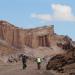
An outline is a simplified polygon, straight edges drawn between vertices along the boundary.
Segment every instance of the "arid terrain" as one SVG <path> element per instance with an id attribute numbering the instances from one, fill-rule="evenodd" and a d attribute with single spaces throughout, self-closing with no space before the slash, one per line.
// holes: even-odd
<path id="1" fill-rule="evenodd" d="M 71 65 L 65 67 L 65 69 L 64 73 L 60 73 L 56 71 L 50 70 L 46 70 L 45 68 L 46 64 L 44 61 L 41 65 L 41 69 L 39 70 L 37 70 L 37 66 L 36 62 L 28 61 L 27 63 L 27 67 L 24 71 L 22 68 L 22 63 L 20 62 L 12 64 L 5 64 L 1 63 L 0 66 L 0 75 L 70 75 L 70 73 L 74 73 L 75 73 L 75 64 L 71 64 Z M 73 75 L 74 75 L 75 74 L 73 74 Z"/>
<path id="2" fill-rule="evenodd" d="M 48 62 L 51 62 L 50 59 L 59 54 L 64 56 L 65 61 L 72 59 L 73 61 L 75 58 L 75 43 L 70 37 L 63 35 L 57 35 L 54 31 L 54 30 L 53 26 L 51 26 L 47 27 L 47 26 L 35 28 L 29 29 L 24 29 L 16 27 L 13 25 L 5 21 L 0 21 L 0 75 L 75 75 L 75 61 L 72 63 L 68 65 L 67 63 L 64 67 L 63 66 L 64 70 L 63 73 L 61 73 L 56 70 L 46 70 L 46 66 Z M 22 63 L 20 59 L 19 61 L 19 56 L 20 54 L 24 54 L 28 56 L 29 58 L 27 62 L 27 67 L 24 71 L 22 68 Z M 42 58 L 42 60 L 41 69 L 39 70 L 37 69 L 37 65 L 34 59 L 36 58 L 38 57 Z M 52 60 L 56 63 L 56 61 L 58 60 Z M 60 63 L 60 59 L 59 62 L 57 63 L 63 64 L 61 63 Z M 74 54 L 73 52 L 74 50 Z M 54 58 L 56 59 L 56 57 Z M 10 59 L 10 63 L 9 61 Z M 56 65 L 58 64 L 56 64 L 54 64 Z"/>

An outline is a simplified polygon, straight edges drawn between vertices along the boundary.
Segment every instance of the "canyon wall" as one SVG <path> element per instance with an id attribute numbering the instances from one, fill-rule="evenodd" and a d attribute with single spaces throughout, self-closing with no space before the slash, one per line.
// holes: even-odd
<path id="1" fill-rule="evenodd" d="M 46 26 L 44 27 L 35 28 L 31 29 L 24 29 L 16 27 L 13 25 L 5 21 L 0 21 L 0 39 L 5 40 L 7 42 L 11 45 L 15 47 L 20 48 L 24 46 L 25 45 L 32 47 L 38 47 L 40 43 L 37 41 L 41 41 L 42 43 L 41 42 L 41 46 L 43 46 L 42 42 L 43 44 L 44 42 L 44 46 L 45 44 L 46 40 L 45 42 L 46 38 L 48 38 L 49 40 L 50 36 L 51 36 L 55 33 L 54 32 L 53 26 L 47 27 Z M 41 40 L 39 40 L 40 38 L 38 37 L 41 37 L 42 36 Z M 45 37 L 46 35 L 47 37 Z"/>
<path id="2" fill-rule="evenodd" d="M 14 26 L 14 25 L 7 23 L 9 22 L 4 21 L 0 21 L 0 39 L 5 40 L 7 42 L 11 45 L 19 48 L 23 46 L 22 45 L 26 42 L 24 42 L 25 32 L 24 30 L 20 29 L 19 28 Z"/>
<path id="3" fill-rule="evenodd" d="M 59 41 L 63 39 L 63 36 L 59 36 L 54 33 L 54 25 L 47 26 L 34 28 L 30 29 L 24 29 L 16 27 L 15 26 L 11 24 L 6 21 L 0 21 L 0 39 L 4 40 L 12 46 L 13 46 L 17 48 L 21 48 L 25 46 L 25 45 L 33 48 L 36 48 L 40 46 L 45 46 L 50 47 L 53 42 L 55 43 L 55 41 L 58 41 L 59 39 Z"/>

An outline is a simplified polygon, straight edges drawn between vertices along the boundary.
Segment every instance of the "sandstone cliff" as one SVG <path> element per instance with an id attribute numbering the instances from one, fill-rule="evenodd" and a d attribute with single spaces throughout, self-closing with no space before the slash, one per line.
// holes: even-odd
<path id="1" fill-rule="evenodd" d="M 45 46 L 49 47 L 55 45 L 56 45 L 57 42 L 63 42 L 65 41 L 63 40 L 68 41 L 64 39 L 66 38 L 64 37 L 66 36 L 60 35 L 55 34 L 54 30 L 54 26 L 53 25 L 49 26 L 40 27 L 31 29 L 25 29 L 19 28 L 11 24 L 6 21 L 2 21 L 1 19 L 0 24 L 0 39 L 4 40 L 12 46 L 13 46 L 20 49 L 21 48 L 25 46 L 26 45 L 33 48 L 36 48 L 40 46 Z"/>
<path id="2" fill-rule="evenodd" d="M 10 44 L 14 46 L 19 48 L 24 44 L 24 40 L 25 34 L 24 30 L 20 29 L 17 27 L 16 27 L 13 25 L 5 21 L 0 21 L 0 39 L 4 40 Z"/>
<path id="3" fill-rule="evenodd" d="M 19 28 L 11 24 L 6 21 L 0 21 L 0 40 L 6 41 L 5 42 L 9 45 L 5 45 L 4 43 L 4 46 L 1 42 L 0 46 L 0 50 L 4 51 L 5 53 L 5 50 L 9 52 L 13 51 L 12 46 L 13 48 L 14 46 L 14 51 L 16 47 L 16 49 L 24 50 L 23 49 L 25 50 L 26 49 L 25 46 L 29 47 L 33 49 L 34 48 L 43 47 L 47 47 L 55 49 L 53 50 L 58 50 L 57 43 L 61 43 L 59 42 L 64 43 L 69 41 L 73 41 L 71 39 L 67 40 L 69 39 L 65 37 L 66 36 L 60 35 L 55 34 L 54 30 L 54 26 L 53 25 L 49 26 L 39 27 L 38 28 L 26 29 Z M 9 46 L 10 44 L 10 48 Z"/>

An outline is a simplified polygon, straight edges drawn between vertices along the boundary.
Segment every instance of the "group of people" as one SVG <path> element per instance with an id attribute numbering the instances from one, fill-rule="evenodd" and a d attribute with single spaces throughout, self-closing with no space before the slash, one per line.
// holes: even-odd
<path id="1" fill-rule="evenodd" d="M 22 55 L 22 61 L 23 69 L 26 69 L 27 65 L 27 61 L 28 57 L 26 55 Z M 39 57 L 37 59 L 36 57 L 37 66 L 38 71 L 41 67 L 41 58 Z"/>

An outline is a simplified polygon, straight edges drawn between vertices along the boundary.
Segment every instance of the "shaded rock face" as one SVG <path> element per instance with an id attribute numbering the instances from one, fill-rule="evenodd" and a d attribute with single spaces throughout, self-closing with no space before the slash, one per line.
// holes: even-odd
<path id="1" fill-rule="evenodd" d="M 75 47 L 72 47 L 70 50 L 63 54 L 58 54 L 55 56 L 54 56 L 49 60 L 47 66 L 46 64 L 46 69 L 49 70 L 56 70 L 61 71 L 59 70 L 63 71 L 63 68 L 67 65 L 69 65 L 75 63 Z"/>
<path id="2" fill-rule="evenodd" d="M 67 50 L 72 49 L 74 45 L 73 44 L 72 39 L 71 39 L 67 36 L 66 36 L 62 39 L 64 40 L 63 44 L 61 41 L 61 43 L 57 43 L 57 46 L 65 50 Z"/>

